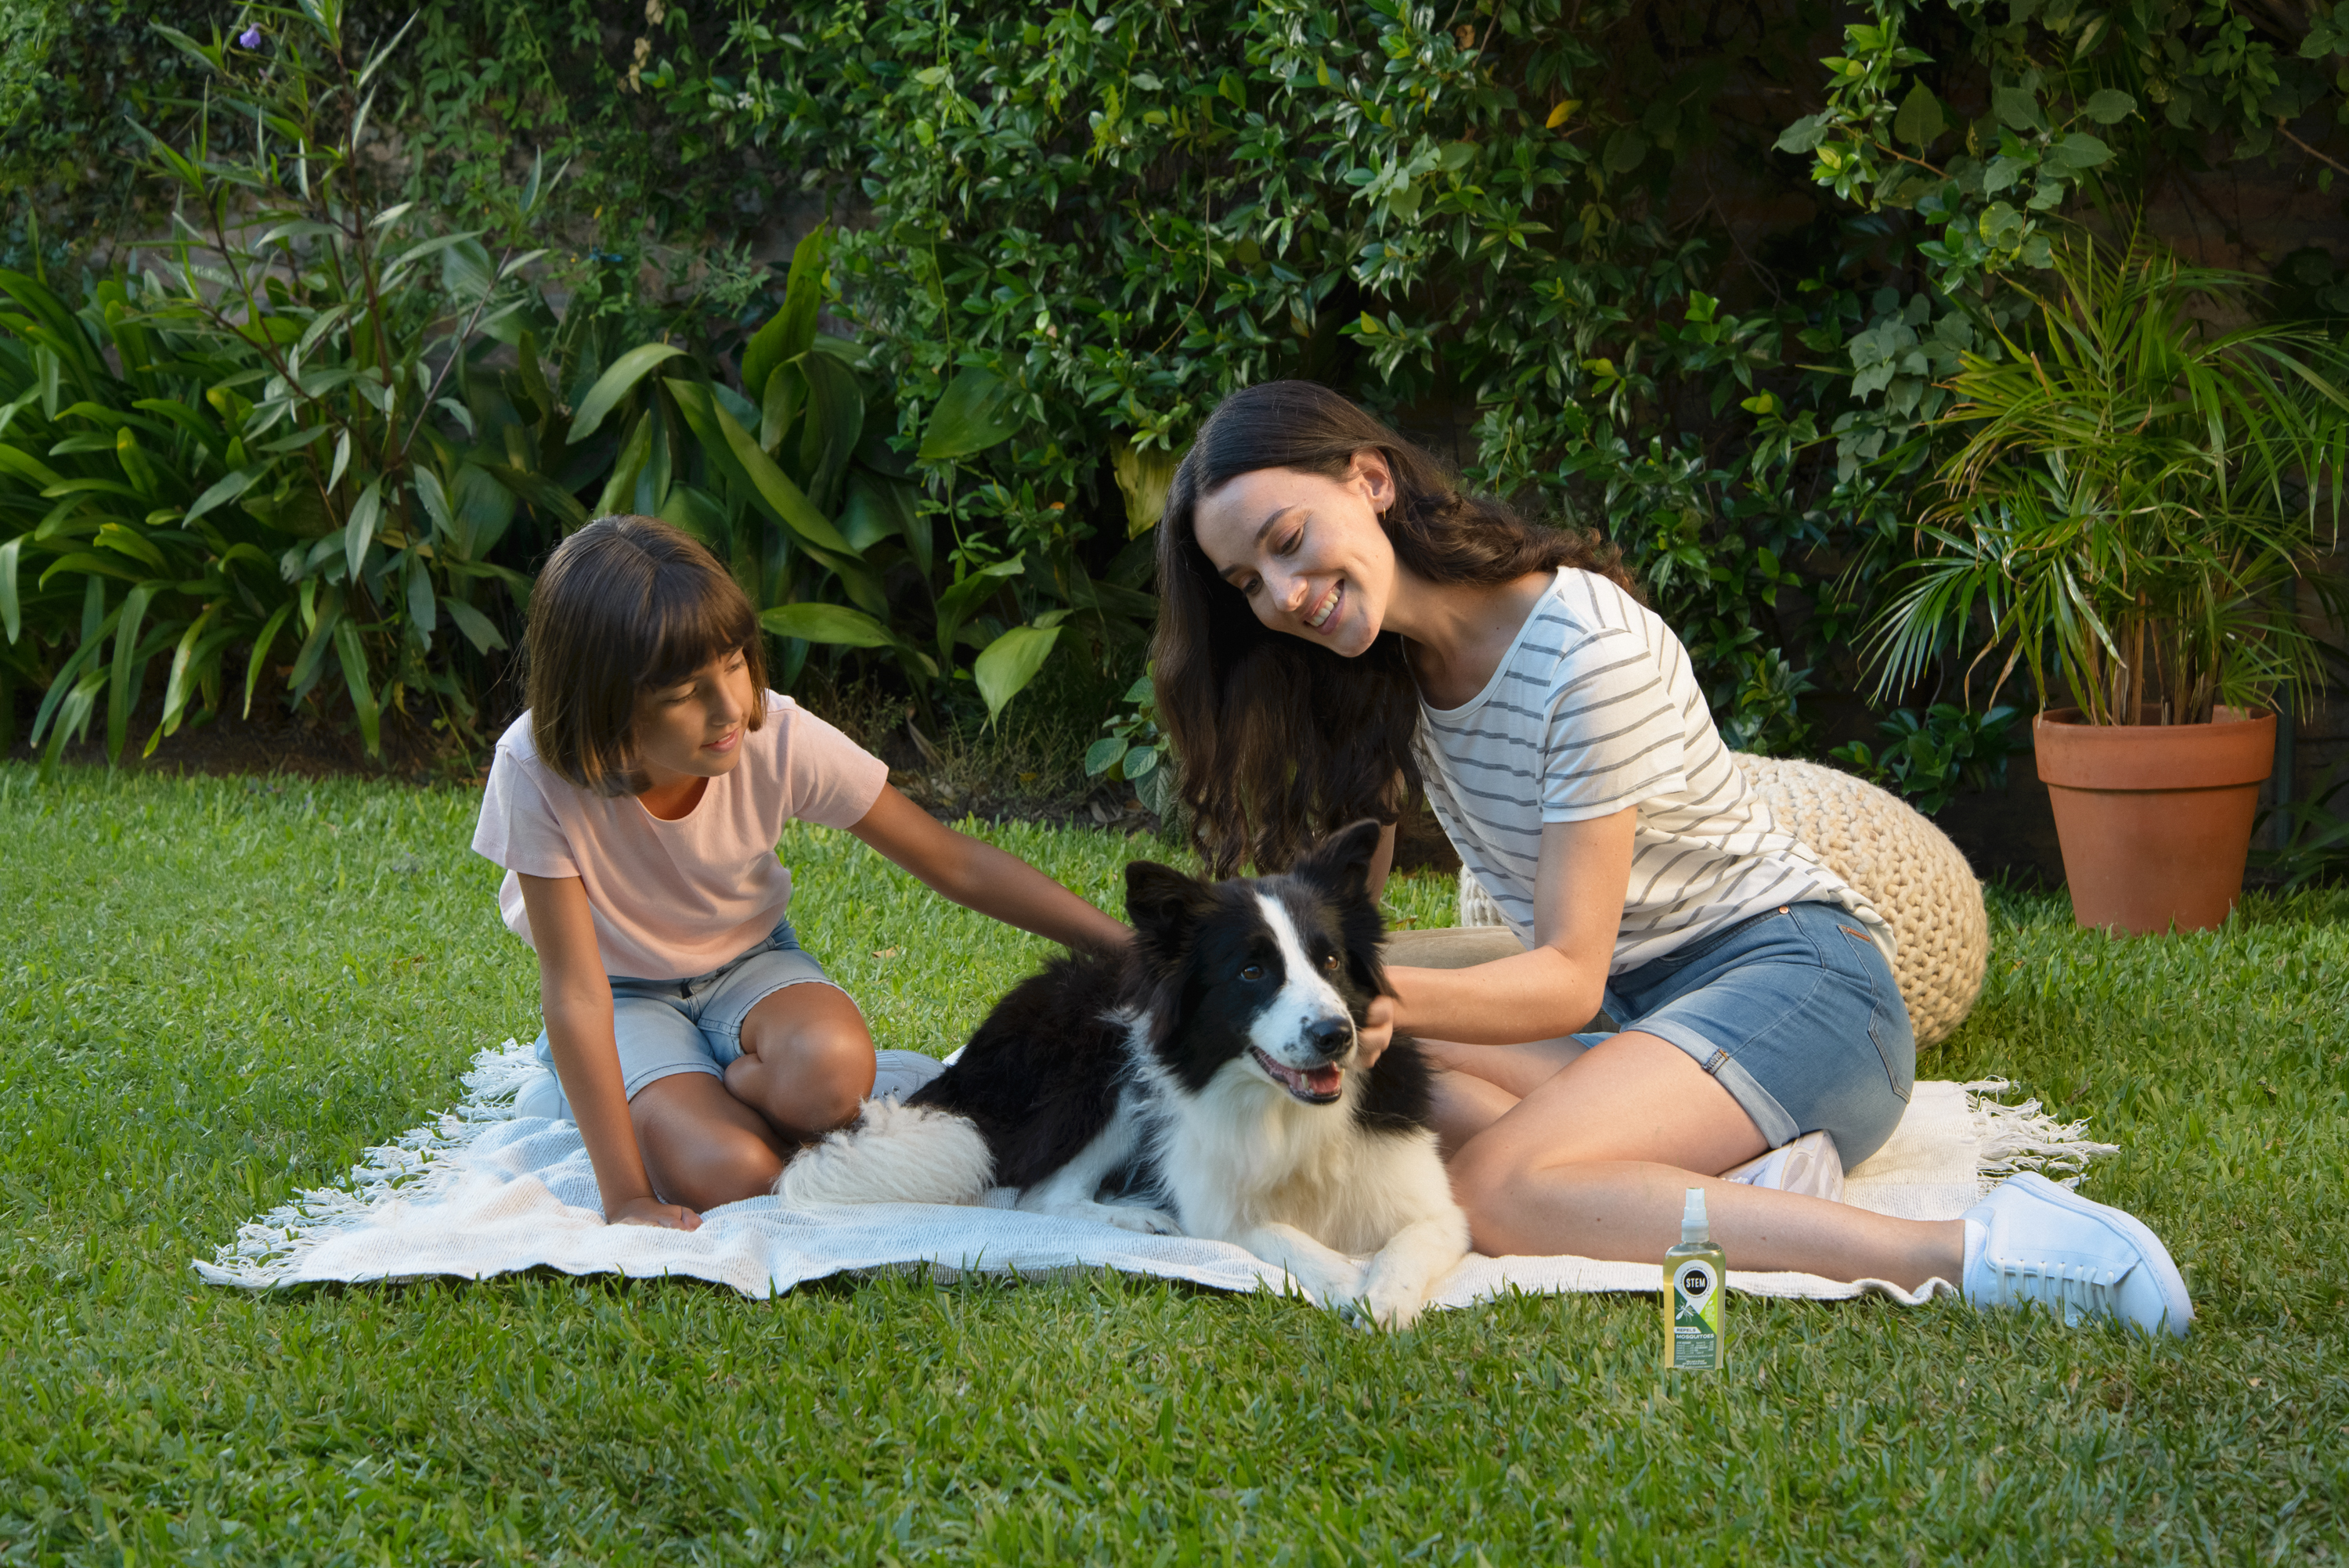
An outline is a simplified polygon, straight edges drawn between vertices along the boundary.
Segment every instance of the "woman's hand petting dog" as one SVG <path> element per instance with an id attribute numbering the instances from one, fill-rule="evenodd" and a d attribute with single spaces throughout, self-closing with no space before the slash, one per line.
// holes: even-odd
<path id="1" fill-rule="evenodd" d="M 1393 997 L 1379 994 L 1371 999 L 1365 1010 L 1365 1020 L 1357 1032 L 1358 1059 L 1354 1065 L 1358 1071 L 1368 1072 L 1392 1043 L 1394 1028 L 1395 1005 Z"/>

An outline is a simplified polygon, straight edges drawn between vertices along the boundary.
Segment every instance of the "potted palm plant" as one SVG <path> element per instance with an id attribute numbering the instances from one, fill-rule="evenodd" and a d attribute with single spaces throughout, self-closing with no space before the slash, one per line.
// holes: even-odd
<path id="1" fill-rule="evenodd" d="M 2062 248 L 2017 331 L 1997 333 L 2000 356 L 1964 356 L 1945 424 L 1961 443 L 1936 473 L 1915 531 L 1918 546 L 1867 649 L 1885 691 L 1906 688 L 1936 659 L 1982 638 L 1969 671 L 1998 657 L 1996 687 L 2022 665 L 2040 697 L 2034 736 L 2079 923 L 2138 933 L 2212 927 L 2224 920 L 2240 889 L 2260 785 L 2271 771 L 2277 697 L 2317 690 L 2322 647 L 2307 616 L 2337 611 L 2336 584 L 2315 567 L 2338 542 L 2349 418 L 2335 351 L 2319 332 L 2249 319 L 2258 279 L 2183 263 L 2138 230 L 2116 246 L 2080 232 Z"/>

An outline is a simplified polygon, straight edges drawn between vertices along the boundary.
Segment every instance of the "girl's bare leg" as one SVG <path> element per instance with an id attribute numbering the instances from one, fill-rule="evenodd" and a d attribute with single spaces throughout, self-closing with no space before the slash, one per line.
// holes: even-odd
<path id="1" fill-rule="evenodd" d="M 719 1078 L 699 1071 L 663 1077 L 641 1089 L 630 1103 L 631 1119 L 655 1191 L 664 1201 L 698 1211 L 768 1192 L 793 1147 L 755 1109 L 733 1096 Z"/>
<path id="2" fill-rule="evenodd" d="M 764 1115 L 781 1132 L 803 1142 L 854 1120 L 875 1079 L 876 1061 L 872 1037 L 859 1009 L 846 994 L 832 985 L 811 982 L 789 986 L 761 1000 L 746 1016 L 740 1037 L 743 1054 L 727 1067 L 725 1086 L 734 1096 Z"/>
<path id="3" fill-rule="evenodd" d="M 1450 1148 L 1453 1187 L 1469 1215 L 1476 1248 L 1491 1255 L 1569 1253 L 1600 1259 L 1656 1262 L 1675 1241 L 1686 1188 L 1703 1187 L 1713 1234 L 1739 1269 L 1802 1271 L 1838 1279 L 1879 1278 L 1911 1288 L 1934 1276 L 1957 1281 L 1962 1268 L 1962 1224 L 1898 1220 L 1838 1203 L 1720 1181 L 1713 1176 L 1764 1151 L 1767 1143 L 1736 1100 L 1679 1047 L 1657 1037 L 1628 1031 L 1577 1054 L 1541 1077 L 1542 1047 L 1438 1047 L 1431 1053 L 1448 1069 L 1438 1080 L 1437 1128 Z M 1527 1085 L 1515 1101 L 1498 1077 Z"/>
<path id="4" fill-rule="evenodd" d="M 742 1055 L 728 1066 L 723 1079 L 701 1073 L 678 1074 L 646 1086 L 631 1102 L 631 1116 L 652 1181 L 664 1201 L 698 1210 L 767 1193 L 797 1147 L 854 1119 L 874 1079 L 875 1057 L 868 1029 L 851 998 L 833 985 L 810 983 L 784 988 L 762 999 L 746 1016 L 741 1033 Z"/>

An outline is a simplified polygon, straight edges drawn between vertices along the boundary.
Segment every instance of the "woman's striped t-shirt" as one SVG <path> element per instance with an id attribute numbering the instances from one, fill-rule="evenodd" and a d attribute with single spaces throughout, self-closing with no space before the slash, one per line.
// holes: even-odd
<path id="1" fill-rule="evenodd" d="M 1602 818 L 1636 806 L 1634 858 L 1610 973 L 1622 974 L 1765 909 L 1806 900 L 1836 903 L 1853 913 L 1889 959 L 1893 934 L 1875 909 L 1775 820 L 1749 787 L 1716 729 L 1682 642 L 1661 620 L 1604 576 L 1561 567 L 1483 690 L 1466 705 L 1444 711 L 1423 706 L 1418 743 L 1427 793 L 1440 821 L 1467 865 L 1522 940 L 1533 942 L 1537 857 L 1543 824 Z"/>

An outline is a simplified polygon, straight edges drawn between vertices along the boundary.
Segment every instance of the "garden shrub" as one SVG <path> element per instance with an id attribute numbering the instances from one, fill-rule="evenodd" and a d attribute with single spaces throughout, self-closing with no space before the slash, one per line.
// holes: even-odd
<path id="1" fill-rule="evenodd" d="M 1131 676 L 1149 614 L 1147 534 L 1172 458 L 1216 397 L 1266 376 L 1303 375 L 1338 385 L 1458 461 L 1472 480 L 1610 533 L 1690 646 L 1724 733 L 1747 749 L 1815 750 L 1886 576 L 1909 554 L 1908 491 L 1930 461 L 1958 358 L 2019 318 L 2000 280 L 2037 267 L 2053 222 L 2136 190 L 2178 190 L 2275 162 L 2329 190 L 2349 18 L 2246 6 L 1868 4 L 1849 26 L 1806 0 L 1700 11 L 1659 3 L 1236 4 L 1164 8 L 1131 0 L 957 12 L 898 0 L 718 9 L 561 0 L 430 0 L 387 74 L 379 115 L 403 194 L 472 229 L 535 150 L 573 170 L 539 209 L 548 290 L 626 346 L 667 332 L 697 368 L 683 379 L 733 392 L 749 336 L 781 303 L 747 249 L 832 221 L 833 318 L 855 338 L 844 363 L 872 389 L 860 449 L 871 472 L 917 484 L 916 526 L 871 535 L 890 554 L 878 608 L 835 572 L 789 590 L 871 618 L 802 614 L 802 630 L 852 631 L 918 687 L 953 649 L 1088 647 Z M 2329 253 L 2291 253 L 2269 308 L 2337 318 L 2349 302 Z M 106 37 L 51 26 L 52 95 Z M 1905 748 L 1901 789 L 1942 789 L 1939 746 Z M 378 37 L 407 11 L 353 6 L 353 35 Z M 41 139 L 22 122 L 0 129 L 0 162 Z M 925 440 L 938 423 L 979 432 L 981 443 Z M 679 403 L 681 449 L 707 444 Z M 721 452 L 709 490 L 733 494 Z"/>

